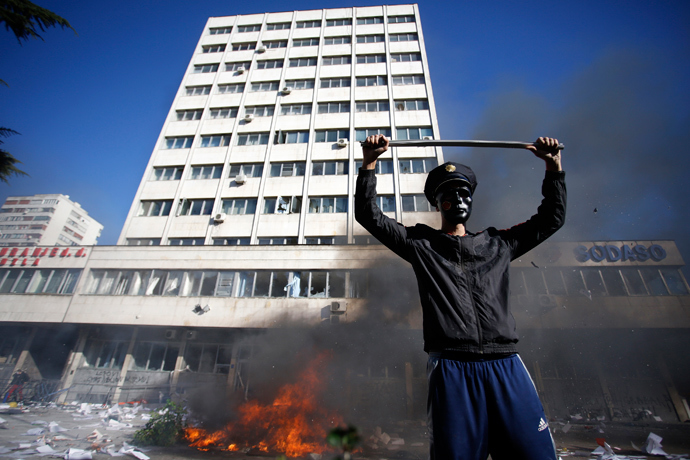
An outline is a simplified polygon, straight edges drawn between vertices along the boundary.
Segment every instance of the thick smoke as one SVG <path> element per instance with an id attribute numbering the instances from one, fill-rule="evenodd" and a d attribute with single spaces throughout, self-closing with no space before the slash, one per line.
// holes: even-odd
<path id="1" fill-rule="evenodd" d="M 499 88 L 492 97 L 487 110 L 481 117 L 474 132 L 474 138 L 530 141 L 541 135 L 556 137 L 567 146 L 562 155 L 569 193 L 567 223 L 553 238 L 569 241 L 596 240 L 675 239 L 684 254 L 690 254 L 690 239 L 685 229 L 689 219 L 686 188 L 689 159 L 685 152 L 690 135 L 687 129 L 690 112 L 686 104 L 688 90 L 663 57 L 625 49 L 611 49 L 586 68 L 568 78 L 554 95 L 517 86 Z M 543 165 L 527 151 L 469 151 L 446 151 L 446 158 L 468 163 L 477 173 L 479 182 L 470 228 L 475 231 L 489 226 L 506 227 L 522 221 L 533 214 L 539 201 Z M 443 135 L 452 139 L 452 133 Z"/>

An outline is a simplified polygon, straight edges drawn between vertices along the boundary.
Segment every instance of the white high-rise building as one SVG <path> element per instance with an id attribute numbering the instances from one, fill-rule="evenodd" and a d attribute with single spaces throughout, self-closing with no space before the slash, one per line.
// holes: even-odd
<path id="1" fill-rule="evenodd" d="M 354 182 L 361 157 L 360 141 L 370 134 L 383 133 L 395 139 L 439 138 L 439 133 L 421 24 L 417 4 L 285 12 L 210 18 L 201 36 L 150 159 L 119 240 L 120 245 L 214 245 L 337 244 L 368 242 L 368 233 L 353 221 Z M 443 159 L 440 148 L 395 148 L 379 161 L 379 199 L 382 209 L 402 221 L 436 223 L 422 192 L 426 173 Z"/>
<path id="2" fill-rule="evenodd" d="M 0 246 L 4 247 L 27 246 L 87 246 L 97 244 L 97 240 L 104 226 L 88 215 L 79 203 L 70 200 L 69 196 L 60 194 L 40 194 L 31 196 L 9 196 L 0 209 Z"/>

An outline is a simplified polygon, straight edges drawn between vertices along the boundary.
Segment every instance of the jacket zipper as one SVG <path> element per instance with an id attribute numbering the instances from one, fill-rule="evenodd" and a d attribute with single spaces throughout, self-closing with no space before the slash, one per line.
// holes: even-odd
<path id="1" fill-rule="evenodd" d="M 483 338 L 479 316 L 477 307 L 474 299 L 472 287 L 471 282 L 472 281 L 468 271 L 464 266 L 465 262 L 463 257 L 464 241 L 462 237 L 460 237 L 460 244 L 461 248 L 460 259 L 461 268 L 466 275 L 468 288 L 469 293 L 472 306 L 475 313 L 476 326 L 477 330 L 479 345 L 479 349 L 478 354 L 484 354 L 483 345 Z"/>

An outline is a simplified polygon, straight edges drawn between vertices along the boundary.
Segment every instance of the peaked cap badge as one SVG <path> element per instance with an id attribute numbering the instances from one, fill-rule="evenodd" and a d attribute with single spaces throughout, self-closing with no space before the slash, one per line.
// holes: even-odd
<path id="1" fill-rule="evenodd" d="M 454 165 L 450 164 L 446 166 L 445 169 L 448 172 L 453 172 L 457 169 L 456 168 Z"/>

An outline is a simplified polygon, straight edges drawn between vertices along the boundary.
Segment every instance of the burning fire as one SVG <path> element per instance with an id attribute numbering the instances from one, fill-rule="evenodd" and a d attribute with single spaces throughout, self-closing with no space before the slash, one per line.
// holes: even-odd
<path id="1" fill-rule="evenodd" d="M 199 428 L 186 428 L 185 436 L 190 445 L 201 450 L 207 450 L 212 447 L 232 451 L 244 448 L 255 448 L 265 452 L 282 452 L 288 457 L 298 457 L 313 453 L 323 453 L 327 448 L 325 440 L 330 429 L 344 423 L 340 415 L 328 413 L 318 399 L 323 387 L 323 368 L 330 355 L 325 352 L 315 357 L 302 372 L 296 382 L 282 386 L 271 404 L 265 405 L 253 400 L 244 403 L 238 408 L 239 419 L 226 425 L 223 429 L 212 432 Z"/>

